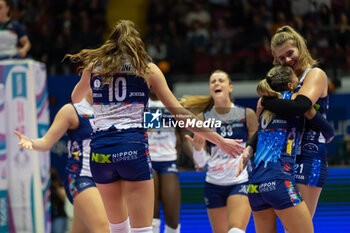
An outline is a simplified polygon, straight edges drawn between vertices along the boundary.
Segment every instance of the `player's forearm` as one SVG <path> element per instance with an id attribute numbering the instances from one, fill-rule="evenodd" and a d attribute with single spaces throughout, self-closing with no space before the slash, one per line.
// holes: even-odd
<path id="1" fill-rule="evenodd" d="M 32 141 L 33 145 L 32 143 L 33 150 L 39 151 L 42 152 L 50 150 L 53 145 L 53 143 L 51 143 L 47 140 L 43 138 L 36 138 L 38 139 L 33 139 Z"/>
<path id="2" fill-rule="evenodd" d="M 24 43 L 22 48 L 26 53 L 27 54 L 31 48 L 31 44 L 29 40 L 27 40 L 26 43 Z"/>

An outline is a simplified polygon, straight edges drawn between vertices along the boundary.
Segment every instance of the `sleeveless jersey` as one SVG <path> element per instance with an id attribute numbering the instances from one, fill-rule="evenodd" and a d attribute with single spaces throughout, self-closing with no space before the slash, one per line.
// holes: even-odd
<path id="1" fill-rule="evenodd" d="M 93 116 L 93 110 L 90 104 L 84 99 L 79 103 L 73 105 L 77 113 L 79 120 L 79 125 L 77 129 L 73 130 L 68 130 L 67 132 L 69 140 L 68 143 L 68 156 L 66 168 L 66 173 L 73 174 L 79 176 L 86 176 L 91 177 L 89 158 L 90 156 L 90 136 L 92 132 L 92 128 L 91 123 Z"/>
<path id="2" fill-rule="evenodd" d="M 307 149 L 311 149 L 315 147 L 315 144 L 319 144 L 320 143 L 324 144 L 326 141 L 324 137 L 318 128 L 312 127 L 309 121 L 310 120 L 305 119 L 304 126 L 302 133 L 301 140 L 301 144 L 298 151 L 298 155 L 300 155 L 303 148 Z M 325 118 L 329 107 L 329 96 L 327 95 L 326 97 L 320 98 L 317 101 L 314 105 L 315 109 L 321 113 Z M 312 68 L 308 68 L 303 74 L 295 91 L 297 93 L 303 84 L 305 78 L 308 73 Z M 327 161 L 326 154 L 326 153 L 320 154 L 322 153 L 318 153 L 317 157 L 323 161 Z"/>
<path id="3" fill-rule="evenodd" d="M 171 127 L 164 129 L 148 129 L 148 135 L 149 149 L 152 161 L 172 161 L 177 159 L 176 141 L 176 137 L 175 128 Z M 149 99 L 149 110 L 153 111 L 154 110 L 161 109 L 162 117 L 166 114 L 170 114 L 164 106 L 160 100 L 152 101 L 154 100 Z"/>
<path id="4" fill-rule="evenodd" d="M 239 163 L 240 157 L 236 158 L 236 159 L 226 154 L 217 146 L 211 142 L 207 142 L 207 150 L 211 155 L 207 163 L 206 182 L 219 185 L 229 185 L 241 183 L 248 181 L 248 174 L 246 169 L 241 173 L 239 177 L 236 177 L 237 170 Z M 221 128 L 216 128 L 216 132 L 225 138 L 237 139 L 241 139 L 244 141 L 241 143 L 244 147 L 248 137 L 248 131 L 246 123 L 246 112 L 245 108 L 236 106 L 233 103 L 230 111 L 226 114 L 218 114 L 214 107 L 208 111 L 203 113 L 205 120 L 213 119 L 221 121 Z"/>
<path id="5" fill-rule="evenodd" d="M 261 116 L 259 120 L 258 139 L 257 149 L 255 155 L 252 159 L 252 165 L 253 169 L 250 175 L 249 183 L 259 183 L 271 180 L 279 179 L 294 180 L 293 175 L 297 147 L 300 134 L 299 132 L 301 127 L 302 122 L 299 117 L 282 118 L 276 115 L 275 115 L 269 123 Z M 289 91 L 282 94 L 284 99 L 290 99 L 292 94 Z"/>
<path id="6" fill-rule="evenodd" d="M 144 111 L 147 105 L 148 100 L 149 90 L 145 79 L 135 74 L 135 70 L 126 59 L 120 70 L 113 76 L 108 84 L 103 84 L 101 76 L 93 76 L 90 83 L 92 90 L 94 103 L 93 106 L 95 116 L 94 119 L 94 133 L 91 138 L 93 139 L 113 134 L 109 141 L 106 139 L 105 141 L 99 140 L 100 142 L 95 141 L 93 146 L 101 146 L 110 144 L 114 144 L 124 142 L 133 143 L 131 142 L 139 143 L 147 139 L 145 130 L 143 128 L 143 121 Z M 100 145 L 95 145 L 96 143 Z"/>

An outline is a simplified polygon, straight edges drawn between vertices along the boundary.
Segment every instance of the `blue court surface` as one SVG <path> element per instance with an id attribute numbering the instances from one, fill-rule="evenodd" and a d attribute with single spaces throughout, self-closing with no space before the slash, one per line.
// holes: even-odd
<path id="1" fill-rule="evenodd" d="M 321 194 L 316 213 L 313 219 L 315 231 L 315 233 L 321 233 L 325 232 L 330 233 L 336 232 L 337 233 L 350 232 L 350 168 L 330 168 L 326 184 Z M 182 201 L 180 221 L 181 225 L 181 233 L 191 233 L 195 232 L 208 233 L 212 232 L 203 201 L 203 184 L 205 174 L 202 172 L 183 172 L 179 173 L 182 193 Z M 251 216 L 246 232 L 251 233 L 255 232 L 253 219 Z M 281 224 L 278 220 L 278 232 L 284 232 Z M 162 220 L 162 225 L 165 223 Z"/>

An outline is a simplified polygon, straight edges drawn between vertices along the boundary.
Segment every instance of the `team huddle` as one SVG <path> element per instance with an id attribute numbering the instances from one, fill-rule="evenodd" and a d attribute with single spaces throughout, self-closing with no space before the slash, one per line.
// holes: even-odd
<path id="1" fill-rule="evenodd" d="M 76 54 L 67 54 L 66 58 L 79 65 L 80 80 L 72 92 L 72 104 L 66 104 L 58 112 L 49 130 L 42 138 L 31 139 L 15 131 L 22 147 L 41 151 L 48 150 L 67 132 L 69 139 L 65 186 L 67 196 L 74 207 L 74 217 L 70 232 L 119 233 L 125 232 L 142 233 L 160 232 L 160 202 L 164 211 L 165 233 L 174 233 L 182 231 L 179 222 L 181 200 L 177 166 L 177 151 L 180 146 L 198 167 L 205 170 L 204 199 L 213 233 L 240 233 L 245 232 L 252 212 L 257 233 L 277 233 L 276 216 L 280 219 L 287 233 L 314 233 L 312 220 L 322 188 L 327 177 L 327 157 L 326 144 L 332 140 L 334 131 L 325 118 L 328 108 L 328 83 L 326 74 L 319 68 L 307 49 L 304 38 L 289 26 L 280 27 L 271 39 L 271 49 L 274 59 L 274 65 L 258 85 L 257 92 L 260 97 L 255 110 L 236 105 L 229 94 L 235 89 L 228 74 L 221 70 L 214 71 L 209 78 L 209 96 L 184 96 L 179 102 L 172 93 L 161 70 L 154 63 L 145 50 L 144 45 L 133 22 L 121 19 L 115 26 L 106 42 L 98 49 L 84 49 Z M 222 122 L 219 128 L 197 127 L 202 124 L 192 124 L 186 129 L 180 128 L 150 130 L 144 129 L 144 112 L 150 108 L 158 108 L 163 113 L 170 114 L 178 121 L 188 120 L 200 122 L 212 119 Z"/>

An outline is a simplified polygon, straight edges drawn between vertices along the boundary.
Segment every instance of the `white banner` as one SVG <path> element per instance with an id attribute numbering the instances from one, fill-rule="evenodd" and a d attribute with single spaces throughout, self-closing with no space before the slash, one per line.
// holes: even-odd
<path id="1" fill-rule="evenodd" d="M 34 63 L 34 75 L 36 106 L 36 110 L 38 130 L 38 138 L 43 137 L 46 133 L 49 127 L 50 122 L 49 111 L 49 104 L 47 83 L 46 68 L 44 64 L 38 63 Z M 50 150 L 45 152 L 39 152 L 40 160 L 40 173 L 42 189 L 43 203 L 44 210 L 45 230 L 46 233 L 51 233 L 51 213 L 50 190 Z"/>
<path id="2" fill-rule="evenodd" d="M 34 151 L 27 151 L 18 147 L 18 138 L 13 133 L 14 129 L 33 139 L 38 137 L 37 111 L 35 89 L 37 89 L 35 83 L 35 62 L 31 60 L 20 60 L 18 61 L 12 61 L 0 62 L 0 65 L 3 70 L 2 74 L 5 81 L 5 105 L 6 127 L 6 144 L 8 168 L 8 187 L 9 229 L 10 233 L 44 233 L 44 211 L 42 183 L 48 183 L 46 176 L 44 182 L 41 182 L 40 171 L 39 153 Z"/>

